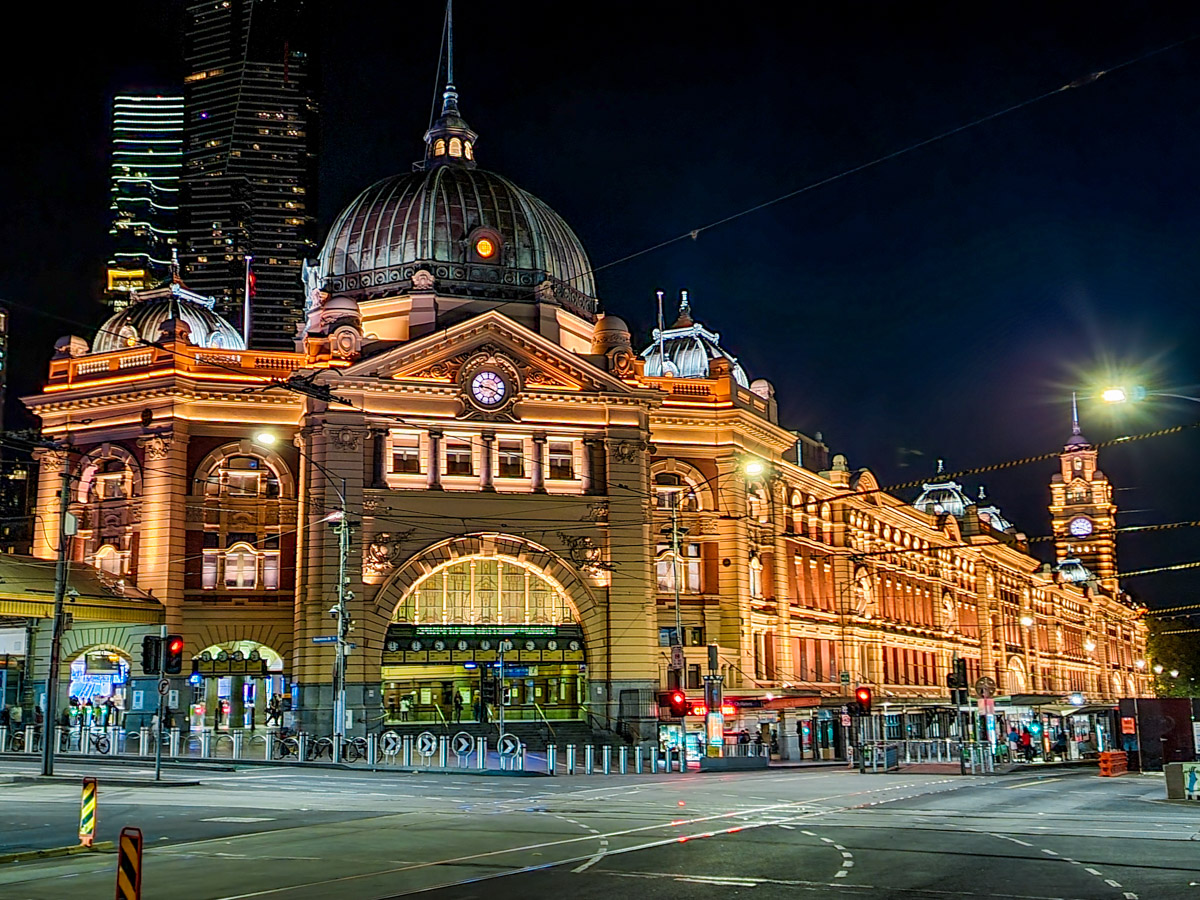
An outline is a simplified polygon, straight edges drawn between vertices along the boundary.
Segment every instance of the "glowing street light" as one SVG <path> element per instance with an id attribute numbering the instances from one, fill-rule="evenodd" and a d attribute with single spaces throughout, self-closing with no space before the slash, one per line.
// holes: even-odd
<path id="1" fill-rule="evenodd" d="M 274 434 L 267 432 L 262 432 L 255 435 L 254 442 L 263 446 L 268 447 L 272 446 L 278 441 Z"/>
<path id="2" fill-rule="evenodd" d="M 1164 671 L 1164 667 L 1160 664 L 1156 664 L 1153 668 L 1153 671 L 1157 674 L 1161 675 Z"/>
<path id="3" fill-rule="evenodd" d="M 1125 390 L 1119 387 L 1105 389 L 1100 396 L 1102 400 L 1109 403 L 1120 403 L 1124 402 L 1128 399 Z"/>
<path id="4" fill-rule="evenodd" d="M 1179 670 L 1175 669 L 1171 669 L 1169 673 L 1172 678 L 1177 678 L 1179 675 Z"/>
<path id="5" fill-rule="evenodd" d="M 755 477 L 762 475 L 765 470 L 764 464 L 758 460 L 751 460 L 744 465 L 744 470 L 745 474 Z"/>
<path id="6" fill-rule="evenodd" d="M 1091 652 L 1096 649 L 1096 644 L 1091 640 L 1089 639 L 1084 642 L 1085 651 Z"/>
<path id="7" fill-rule="evenodd" d="M 1034 623 L 1034 619 L 1028 615 L 1020 617 L 1019 621 L 1022 626 L 1027 627 L 1031 627 Z"/>

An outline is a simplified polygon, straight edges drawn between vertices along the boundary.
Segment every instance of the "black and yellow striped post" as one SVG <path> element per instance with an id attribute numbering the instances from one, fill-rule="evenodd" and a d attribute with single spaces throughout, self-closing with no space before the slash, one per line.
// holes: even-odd
<path id="1" fill-rule="evenodd" d="M 124 827 L 120 833 L 116 893 L 116 900 L 141 900 L 142 870 L 143 838 L 141 830 L 134 827 Z"/>
<path id="2" fill-rule="evenodd" d="M 97 780 L 91 776 L 83 778 L 79 834 L 81 846 L 92 847 L 96 828 L 97 808 Z"/>

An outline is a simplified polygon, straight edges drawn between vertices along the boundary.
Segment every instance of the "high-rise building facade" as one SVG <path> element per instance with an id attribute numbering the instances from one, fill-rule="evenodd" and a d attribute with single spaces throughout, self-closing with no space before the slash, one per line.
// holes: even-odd
<path id="1" fill-rule="evenodd" d="M 185 25 L 185 138 L 181 228 L 185 278 L 191 290 L 216 299 L 218 311 L 240 327 L 255 347 L 290 349 L 303 308 L 302 263 L 316 253 L 315 212 L 317 106 L 313 46 L 315 5 L 305 0 L 230 0 L 188 4 Z"/>
<path id="2" fill-rule="evenodd" d="M 128 305 L 130 293 L 153 286 L 167 277 L 178 241 L 179 192 L 182 163 L 184 97 L 155 94 L 123 94 L 113 98 L 110 227 L 112 250 L 107 266 L 106 297 L 116 309 Z"/>

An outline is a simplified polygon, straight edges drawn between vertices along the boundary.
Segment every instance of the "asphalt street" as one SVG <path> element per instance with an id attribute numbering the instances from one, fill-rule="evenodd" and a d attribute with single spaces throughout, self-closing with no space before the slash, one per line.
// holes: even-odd
<path id="1" fill-rule="evenodd" d="M 144 897 L 246 900 L 253 898 L 389 898 L 424 892 L 439 898 L 611 897 L 615 893 L 655 898 L 832 896 L 1113 900 L 1200 899 L 1200 808 L 1165 802 L 1161 777 L 1100 778 L 1091 772 L 990 779 L 940 775 L 861 775 L 843 770 L 774 770 L 759 773 L 527 778 L 360 772 L 320 772 L 262 768 L 191 775 L 200 785 L 106 787 L 101 773 L 98 839 L 112 839 L 123 825 L 138 825 L 147 836 Z M 70 782 L 0 784 L 0 852 L 75 842 L 80 789 Z M 111 898 L 116 859 L 110 854 L 86 855 L 0 865 L 0 898 Z"/>

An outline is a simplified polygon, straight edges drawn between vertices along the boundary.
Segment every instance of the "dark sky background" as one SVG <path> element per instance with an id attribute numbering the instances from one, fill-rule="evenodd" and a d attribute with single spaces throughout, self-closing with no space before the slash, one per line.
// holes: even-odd
<path id="1" fill-rule="evenodd" d="M 934 144 L 631 261 L 604 268 L 614 260 L 1200 32 L 1200 5 L 1172 2 L 807 3 L 775 4 L 460 2 L 456 8 L 456 73 L 464 116 L 479 133 L 478 160 L 549 202 L 576 229 L 597 268 L 601 300 L 645 341 L 654 320 L 654 291 L 689 289 L 695 313 L 756 376 L 774 382 L 785 424 L 823 437 L 855 467 L 871 467 L 885 484 L 921 477 L 943 456 L 951 468 L 966 468 L 1052 451 L 1069 435 L 1071 389 L 1087 392 L 1113 378 L 1200 397 L 1197 246 L 1200 235 L 1200 39 Z M 0 240 L 0 298 L 13 304 L 12 397 L 39 385 L 55 336 L 103 319 L 98 300 L 106 251 L 108 102 L 118 89 L 178 83 L 180 2 L 126 0 L 121 5 L 30 6 L 28 35 L 45 35 L 43 48 L 10 73 L 1 103 L 8 130 Z M 418 159 L 433 95 L 442 8 L 435 0 L 328 4 L 322 18 L 321 232 L 358 190 Z M 1122 526 L 1200 519 L 1199 430 L 1104 451 L 1101 465 L 1118 487 Z M 1047 534 L 1049 461 L 991 474 L 983 480 L 992 499 L 1029 535 Z M 1200 419 L 1200 404 L 1158 399 L 1118 410 L 1081 402 L 1084 433 L 1094 440 Z M 1200 559 L 1200 530 L 1121 537 L 1122 571 Z M 1155 606 L 1196 601 L 1196 570 L 1132 579 L 1125 586 Z"/>

